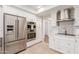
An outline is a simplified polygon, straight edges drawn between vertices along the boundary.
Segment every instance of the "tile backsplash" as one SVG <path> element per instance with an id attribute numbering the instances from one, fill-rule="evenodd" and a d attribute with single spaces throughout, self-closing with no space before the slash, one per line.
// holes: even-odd
<path id="1" fill-rule="evenodd" d="M 74 24 L 73 21 L 69 21 L 71 22 L 60 22 L 60 25 L 58 29 L 58 33 L 63 33 L 64 35 L 66 30 L 67 34 L 74 34 L 74 30 L 73 25 Z"/>

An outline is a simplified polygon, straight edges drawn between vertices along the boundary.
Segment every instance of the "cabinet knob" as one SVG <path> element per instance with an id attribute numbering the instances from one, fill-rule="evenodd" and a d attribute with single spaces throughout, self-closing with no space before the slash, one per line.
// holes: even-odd
<path id="1" fill-rule="evenodd" d="M 77 40 L 74 41 L 77 42 Z"/>

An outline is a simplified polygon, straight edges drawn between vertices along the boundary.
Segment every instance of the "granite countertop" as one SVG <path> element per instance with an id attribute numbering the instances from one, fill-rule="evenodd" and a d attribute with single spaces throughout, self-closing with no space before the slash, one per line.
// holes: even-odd
<path id="1" fill-rule="evenodd" d="M 66 34 L 62 33 L 58 33 L 56 34 L 61 35 L 72 36 L 77 36 L 74 34 Z"/>
<path id="2" fill-rule="evenodd" d="M 1 43 L 2 39 L 0 36 L 0 41 Z"/>
<path id="3" fill-rule="evenodd" d="M 56 33 L 54 37 L 56 38 L 69 40 L 75 40 L 76 36 L 72 35 L 66 35 L 57 33 L 57 35 Z"/>
<path id="4" fill-rule="evenodd" d="M 1 40 L 3 38 L 1 37 L 0 37 Z"/>

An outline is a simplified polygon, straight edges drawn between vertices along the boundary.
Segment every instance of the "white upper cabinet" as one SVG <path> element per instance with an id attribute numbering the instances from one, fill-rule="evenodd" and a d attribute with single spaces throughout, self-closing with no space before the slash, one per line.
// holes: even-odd
<path id="1" fill-rule="evenodd" d="M 75 21 L 74 26 L 79 26 L 79 6 L 75 6 L 75 11 L 74 15 L 75 17 Z"/>
<path id="2" fill-rule="evenodd" d="M 58 25 L 56 25 L 56 11 L 53 11 L 51 15 L 50 22 L 51 20 L 51 24 L 53 27 Z"/>
<path id="3" fill-rule="evenodd" d="M 2 8 L 0 6 L 0 37 L 3 37 L 3 33 L 2 35 L 3 31 L 3 24 L 2 15 L 3 17 L 2 12 Z"/>

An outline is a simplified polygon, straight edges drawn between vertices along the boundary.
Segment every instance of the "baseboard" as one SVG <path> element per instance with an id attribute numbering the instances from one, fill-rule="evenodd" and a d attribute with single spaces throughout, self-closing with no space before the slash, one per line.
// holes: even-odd
<path id="1" fill-rule="evenodd" d="M 61 52 L 51 48 L 50 49 L 60 54 L 65 54 Z"/>

